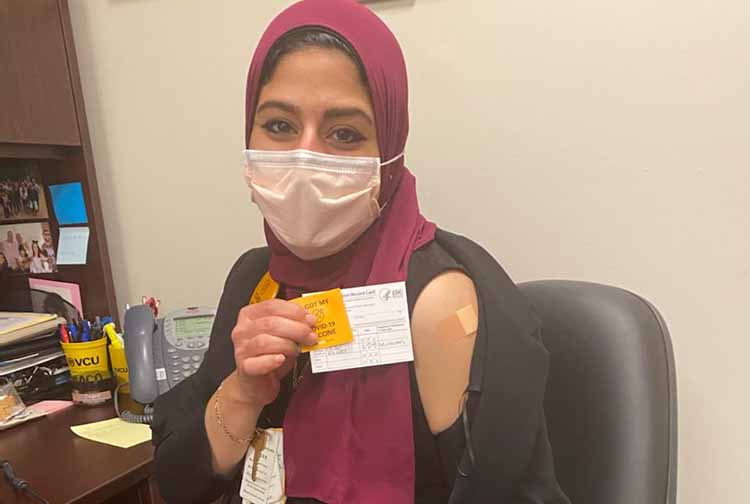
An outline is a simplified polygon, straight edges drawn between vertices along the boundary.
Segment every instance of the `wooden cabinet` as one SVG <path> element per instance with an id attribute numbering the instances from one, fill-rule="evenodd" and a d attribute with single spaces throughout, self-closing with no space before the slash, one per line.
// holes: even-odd
<path id="1" fill-rule="evenodd" d="M 80 145 L 80 139 L 59 6 L 56 1 L 1 0 L 0 5 L 0 142 L 69 145 Z"/>
<path id="2" fill-rule="evenodd" d="M 59 272 L 34 276 L 80 284 L 85 316 L 90 319 L 97 315 L 118 315 L 95 168 L 90 141 L 67 0 L 0 0 L 0 181 L 5 170 L 22 160 L 35 160 L 44 186 L 69 182 L 81 182 L 88 215 L 90 233 L 86 264 L 78 266 L 58 265 Z M 3 293 L 28 288 L 28 274 L 0 274 L 0 303 Z M 50 204 L 50 227 L 56 244 L 59 236 L 59 227 Z"/>

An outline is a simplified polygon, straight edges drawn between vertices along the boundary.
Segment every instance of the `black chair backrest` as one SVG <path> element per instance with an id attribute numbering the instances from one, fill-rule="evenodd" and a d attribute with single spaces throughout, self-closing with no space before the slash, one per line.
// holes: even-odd
<path id="1" fill-rule="evenodd" d="M 545 402 L 545 408 L 558 479 L 573 504 L 674 504 L 676 499 L 677 413 L 674 357 L 667 326 L 655 307 L 640 296 L 619 288 L 592 283 L 558 280 L 544 280 L 520 284 L 519 288 L 530 299 L 542 321 L 544 343 L 550 353 L 550 371 Z"/>

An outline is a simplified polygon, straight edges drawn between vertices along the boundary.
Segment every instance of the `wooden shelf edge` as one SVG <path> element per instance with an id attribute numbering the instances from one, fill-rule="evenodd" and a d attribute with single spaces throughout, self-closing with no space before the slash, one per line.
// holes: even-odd
<path id="1" fill-rule="evenodd" d="M 16 143 L 10 143 L 0 142 L 0 158 L 27 159 L 46 159 L 61 160 L 66 158 L 68 147 L 57 145 L 26 144 Z"/>

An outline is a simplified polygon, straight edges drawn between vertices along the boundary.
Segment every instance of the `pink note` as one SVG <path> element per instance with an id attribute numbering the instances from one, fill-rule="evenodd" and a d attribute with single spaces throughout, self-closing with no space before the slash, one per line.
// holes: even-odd
<path id="1" fill-rule="evenodd" d="M 34 404 L 28 408 L 48 414 L 56 412 L 67 408 L 73 405 L 73 401 L 57 400 L 47 400 Z"/>

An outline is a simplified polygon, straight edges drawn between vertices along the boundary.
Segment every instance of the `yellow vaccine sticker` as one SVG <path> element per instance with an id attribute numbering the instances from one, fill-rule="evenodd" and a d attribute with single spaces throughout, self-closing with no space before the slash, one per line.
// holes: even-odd
<path id="1" fill-rule="evenodd" d="M 311 346 L 301 346 L 301 352 L 307 352 L 340 345 L 352 342 L 353 335 L 344 303 L 341 289 L 336 289 L 294 299 L 290 301 L 307 310 L 317 318 L 313 331 L 317 334 L 319 340 L 318 344 Z"/>

